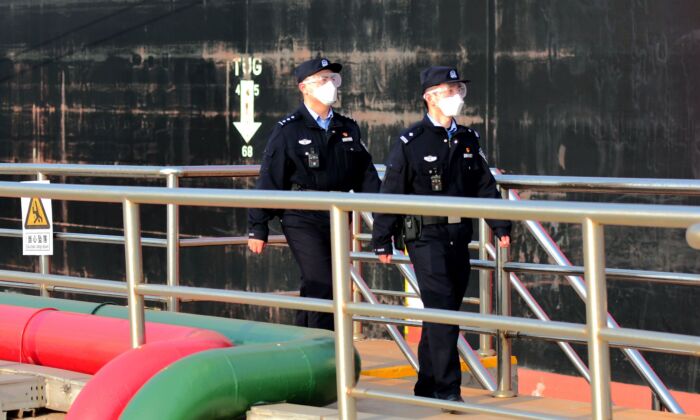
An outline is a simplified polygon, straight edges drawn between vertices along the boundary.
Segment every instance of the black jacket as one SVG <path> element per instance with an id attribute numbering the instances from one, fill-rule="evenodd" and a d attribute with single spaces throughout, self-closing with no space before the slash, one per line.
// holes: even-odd
<path id="1" fill-rule="evenodd" d="M 291 190 L 293 186 L 297 189 L 305 190 L 332 191 L 378 192 L 380 182 L 370 154 L 361 141 L 361 134 L 357 123 L 352 119 L 341 115 L 335 111 L 327 131 L 320 128 L 303 103 L 297 110 L 280 121 L 271 134 L 265 150 L 259 178 L 256 184 L 256 189 L 267 190 Z M 248 215 L 249 237 L 266 241 L 268 236 L 268 221 L 278 215 L 283 217 L 285 224 L 293 223 L 295 218 L 315 219 L 319 222 L 328 222 L 328 212 L 263 209 L 250 209 Z M 314 168 L 314 163 L 310 162 L 310 154 L 318 156 L 318 167 Z"/>
<path id="2" fill-rule="evenodd" d="M 501 198 L 483 152 L 479 145 L 479 137 L 478 132 L 457 124 L 457 130 L 449 141 L 446 128 L 435 126 L 426 115 L 423 120 L 404 131 L 392 146 L 386 165 L 386 175 L 381 188 L 381 193 L 491 198 Z M 375 214 L 373 237 L 373 248 L 377 254 L 392 254 L 391 237 L 398 234 L 400 216 L 392 214 Z M 498 237 L 510 234 L 511 222 L 486 219 L 489 225 Z M 431 179 L 436 174 L 440 176 L 441 191 L 434 191 Z M 471 232 L 471 220 L 467 222 Z"/>

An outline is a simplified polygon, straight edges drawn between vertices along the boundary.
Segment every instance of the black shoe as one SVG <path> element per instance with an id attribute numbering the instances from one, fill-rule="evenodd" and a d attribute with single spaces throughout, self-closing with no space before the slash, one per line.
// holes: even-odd
<path id="1" fill-rule="evenodd" d="M 419 397 L 432 398 L 436 398 L 434 392 L 426 392 L 415 390 L 414 391 L 414 395 Z"/>
<path id="2" fill-rule="evenodd" d="M 452 394 L 448 395 L 445 397 L 441 397 L 436 394 L 435 397 L 436 398 L 447 401 L 454 402 L 459 402 L 463 403 L 464 401 L 462 397 L 458 394 Z M 443 408 L 442 411 L 446 413 L 453 414 L 458 414 L 463 413 L 460 411 Z"/>

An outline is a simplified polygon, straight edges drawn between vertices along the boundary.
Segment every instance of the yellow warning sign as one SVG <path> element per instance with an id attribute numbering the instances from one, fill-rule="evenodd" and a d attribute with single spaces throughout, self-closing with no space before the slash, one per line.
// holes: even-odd
<path id="1" fill-rule="evenodd" d="M 25 218 L 25 223 L 24 227 L 27 229 L 50 229 L 50 224 L 46 212 L 41 199 L 36 197 L 32 197 L 28 209 L 27 214 Z"/>

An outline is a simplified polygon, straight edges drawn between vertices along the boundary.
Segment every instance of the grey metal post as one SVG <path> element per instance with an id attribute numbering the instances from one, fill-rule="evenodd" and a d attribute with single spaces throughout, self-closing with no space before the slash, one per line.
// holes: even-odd
<path id="1" fill-rule="evenodd" d="M 652 389 L 651 394 L 651 410 L 656 411 L 663 411 L 663 405 L 658 395 Z"/>
<path id="2" fill-rule="evenodd" d="M 46 255 L 40 255 L 39 258 L 39 270 L 41 274 L 50 274 L 50 256 Z M 40 296 L 45 297 L 50 297 L 49 290 L 45 284 L 40 284 L 39 286 Z M 49 179 L 42 173 L 38 171 L 36 180 L 41 181 Z M 53 241 L 53 238 L 50 239 Z"/>
<path id="3" fill-rule="evenodd" d="M 593 418 L 598 420 L 612 419 L 612 406 L 610 394 L 610 364 L 609 345 L 600 335 L 600 331 L 607 327 L 607 297 L 605 273 L 604 229 L 602 225 L 588 218 L 582 223 L 583 233 L 583 243 L 585 274 L 587 294 L 586 311 L 589 336 L 588 341 L 588 356 L 591 379 L 592 409 Z"/>
<path id="4" fill-rule="evenodd" d="M 517 393 L 512 388 L 511 340 L 507 335 L 507 331 L 503 330 L 498 330 L 496 351 L 497 363 L 497 390 L 493 393 L 493 397 L 502 398 L 516 397 Z M 496 267 L 496 311 L 499 316 L 511 316 L 511 292 L 509 274 L 503 269 L 509 257 L 509 248 L 498 246 L 497 250 Z"/>
<path id="5" fill-rule="evenodd" d="M 346 306 L 351 300 L 351 281 L 349 273 L 350 266 L 349 251 L 349 218 L 348 213 L 334 206 L 330 210 L 331 220 L 331 239 L 335 330 L 336 338 L 335 343 L 337 372 L 336 376 L 338 399 L 338 412 L 341 419 L 346 420 L 355 420 L 357 416 L 355 398 L 350 395 L 349 391 L 355 386 L 354 357 L 352 319 L 352 315 L 344 311 Z"/>
<path id="6" fill-rule="evenodd" d="M 136 291 L 136 287 L 142 283 L 143 276 L 142 263 L 141 235 L 139 209 L 139 205 L 129 200 L 123 200 L 123 207 L 124 234 L 125 244 L 125 254 L 128 306 L 129 319 L 130 323 L 131 343 L 133 348 L 138 348 L 145 343 L 145 327 L 144 298 Z"/>
<path id="7" fill-rule="evenodd" d="M 479 270 L 479 287 L 480 313 L 485 315 L 492 313 L 492 295 L 493 291 L 492 282 L 492 272 L 485 270 Z M 491 242 L 491 231 L 483 218 L 479 218 L 479 259 L 483 261 L 488 260 L 488 253 L 486 245 Z M 487 334 L 483 334 L 478 337 L 480 338 L 479 353 L 482 357 L 494 355 L 492 337 Z"/>
<path id="8" fill-rule="evenodd" d="M 360 213 L 356 211 L 352 211 L 352 252 L 362 252 L 362 244 L 358 237 L 361 232 L 362 219 Z M 353 335 L 355 340 L 361 340 L 366 338 L 363 333 L 362 322 L 356 321 L 353 325 Z M 362 295 L 356 284 L 353 281 L 352 286 L 352 301 L 359 304 L 362 300 Z M 360 261 L 354 260 L 352 264 L 357 274 L 361 277 L 362 275 L 362 267 Z"/>
<path id="9" fill-rule="evenodd" d="M 167 261 L 167 284 L 170 286 L 178 286 L 180 282 L 180 264 L 179 221 L 179 206 L 175 204 L 167 204 Z M 180 308 L 180 302 L 177 297 L 171 296 L 167 298 L 167 311 L 179 312 Z M 175 173 L 168 173 L 167 178 L 167 188 L 179 188 L 179 176 Z"/>

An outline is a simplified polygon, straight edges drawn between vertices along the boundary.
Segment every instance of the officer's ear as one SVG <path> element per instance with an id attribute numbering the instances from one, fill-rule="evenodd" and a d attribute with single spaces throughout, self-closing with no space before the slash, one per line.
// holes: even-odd
<path id="1" fill-rule="evenodd" d="M 433 97 L 435 96 L 427 93 L 424 93 L 422 97 L 423 98 L 423 102 L 425 106 L 426 109 L 429 109 L 431 104 L 434 106 L 435 104 L 431 102 L 431 97 Z"/>
<path id="2" fill-rule="evenodd" d="M 302 82 L 298 84 L 299 88 L 299 93 L 300 91 L 302 95 L 310 95 L 311 93 L 309 90 L 309 85 L 303 82 Z"/>

